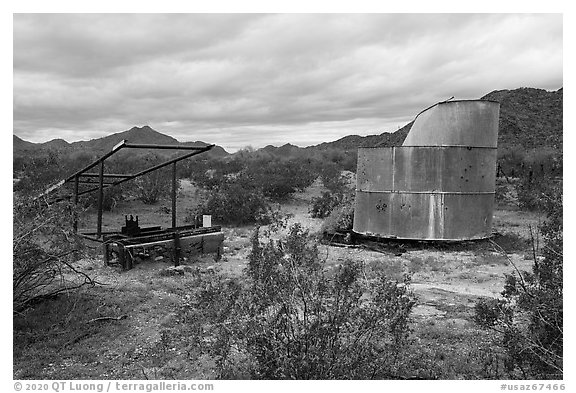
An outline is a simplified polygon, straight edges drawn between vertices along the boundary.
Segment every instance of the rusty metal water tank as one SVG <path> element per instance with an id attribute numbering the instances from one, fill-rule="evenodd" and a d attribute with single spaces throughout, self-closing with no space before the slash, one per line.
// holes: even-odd
<path id="1" fill-rule="evenodd" d="M 438 103 L 418 114 L 402 146 L 394 147 L 358 148 L 358 161 L 356 197 L 353 231 L 360 234 L 385 238 L 425 240 L 464 240 L 485 238 L 491 236 L 492 218 L 495 188 L 499 103 L 486 100 L 463 100 Z"/>

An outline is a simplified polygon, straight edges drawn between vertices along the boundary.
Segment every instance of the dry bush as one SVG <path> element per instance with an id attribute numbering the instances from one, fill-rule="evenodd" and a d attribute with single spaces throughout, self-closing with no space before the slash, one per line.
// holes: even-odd
<path id="1" fill-rule="evenodd" d="M 407 346 L 409 333 L 408 318 L 415 301 L 409 288 L 409 280 L 397 282 L 382 276 L 367 281 L 360 263 L 348 261 L 332 271 L 326 269 L 314 242 L 299 224 L 291 226 L 287 236 L 279 241 L 261 242 L 258 230 L 253 237 L 246 282 L 218 277 L 203 285 L 195 303 L 189 310 L 188 320 L 208 319 L 203 325 L 203 340 L 212 356 L 216 357 L 220 378 L 295 379 L 364 379 L 393 378 L 402 360 L 402 353 Z"/>
<path id="2" fill-rule="evenodd" d="M 520 271 L 508 257 L 508 261 L 515 267 L 515 274 L 507 275 L 502 299 L 485 299 L 476 304 L 476 321 L 482 326 L 498 332 L 499 340 L 496 344 L 505 349 L 508 355 L 510 373 L 520 372 L 523 378 L 538 379 L 561 379 L 563 372 L 563 255 L 562 190 L 559 186 L 552 194 L 544 194 L 543 199 L 539 202 L 547 213 L 549 219 L 539 227 L 544 240 L 544 247 L 542 251 L 538 250 L 539 244 L 534 236 L 533 241 L 533 272 Z M 505 256 L 505 251 L 496 245 Z M 540 259 L 540 252 L 544 258 Z"/>
<path id="3" fill-rule="evenodd" d="M 73 232 L 72 223 L 76 212 L 72 204 L 64 203 L 48 205 L 41 200 L 31 201 L 20 200 L 14 204 L 13 213 L 13 310 L 19 312 L 40 299 L 52 297 L 60 293 L 72 290 L 87 284 L 94 286 L 95 282 L 89 276 L 73 267 L 73 263 L 79 256 L 82 246 L 80 239 Z"/>

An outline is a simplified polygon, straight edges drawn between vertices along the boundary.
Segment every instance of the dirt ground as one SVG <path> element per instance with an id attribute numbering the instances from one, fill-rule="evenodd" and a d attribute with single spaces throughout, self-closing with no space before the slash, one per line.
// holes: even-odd
<path id="1" fill-rule="evenodd" d="M 478 248 L 472 243 L 469 250 L 408 249 L 399 256 L 392 252 L 383 253 L 361 248 L 345 247 L 337 247 L 326 244 L 319 244 L 320 255 L 325 256 L 328 265 L 341 263 L 347 259 L 362 262 L 367 268 L 384 272 L 391 277 L 399 279 L 405 274 L 411 274 L 413 291 L 419 297 L 419 302 L 414 312 L 416 316 L 442 316 L 447 313 L 438 310 L 447 305 L 466 304 L 471 308 L 478 297 L 498 297 L 503 288 L 505 274 L 511 274 L 514 270 L 512 263 L 520 270 L 531 270 L 532 262 L 529 248 L 514 251 L 506 255 L 495 249 Z M 245 266 L 250 242 L 251 228 L 225 229 L 225 256 L 218 266 L 219 271 L 228 274 L 240 274 Z M 496 233 L 517 235 L 526 240 L 530 238 L 530 226 L 535 229 L 542 217 L 535 213 L 522 212 L 518 210 L 499 210 L 495 210 L 493 228 Z M 282 211 L 294 215 L 288 221 L 289 225 L 299 223 L 313 234 L 320 232 L 323 220 L 312 218 L 308 212 L 311 198 L 320 193 L 319 186 L 299 195 L 288 204 L 282 206 Z"/>
<path id="2" fill-rule="evenodd" d="M 166 332 L 177 332 L 180 323 L 175 316 L 194 281 L 190 272 L 182 276 L 163 276 L 158 273 L 171 265 L 167 260 L 150 260 L 137 264 L 133 270 L 123 272 L 117 267 L 105 266 L 95 247 L 93 257 L 80 260 L 77 264 L 103 285 L 86 289 L 54 302 L 45 302 L 14 319 L 14 379 L 21 379 L 165 379 L 209 379 L 215 377 L 213 360 L 191 361 L 194 357 L 182 340 L 171 339 Z M 383 272 L 390 277 L 399 279 L 406 274 L 411 274 L 413 291 L 419 300 L 413 312 L 413 332 L 419 339 L 437 345 L 436 351 L 459 351 L 462 347 L 450 347 L 464 333 L 474 337 L 480 334 L 473 321 L 474 305 L 480 297 L 497 297 L 503 288 L 505 275 L 514 272 L 514 265 L 521 270 L 531 270 L 530 248 L 527 241 L 523 247 L 513 247 L 506 255 L 486 245 L 479 247 L 473 244 L 455 249 L 409 248 L 400 253 L 386 250 L 379 252 L 363 248 L 319 244 L 320 255 L 325 258 L 328 269 L 349 259 L 362 262 L 367 270 Z M 217 261 L 210 255 L 186 262 L 193 272 L 239 276 L 246 266 L 253 226 L 240 227 L 222 227 L 225 237 L 223 258 Z M 530 227 L 535 228 L 543 217 L 509 208 L 498 208 L 494 215 L 494 230 L 513 239 L 530 240 Z M 288 203 L 279 206 L 282 212 L 292 214 L 289 224 L 298 222 L 313 234 L 319 234 L 323 220 L 312 218 L 308 212 L 311 199 L 321 193 L 322 186 L 317 182 L 303 193 L 298 194 Z M 141 225 L 157 223 L 168 227 L 171 216 L 161 207 L 167 203 L 147 207 L 136 203 L 104 215 L 104 228 L 115 229 L 122 225 L 124 214 L 130 214 L 128 208 L 139 212 Z M 179 195 L 179 211 L 184 212 L 194 201 L 195 189 L 188 183 L 184 183 Z M 448 366 L 454 369 L 452 378 L 459 378 L 457 359 Z M 86 218 L 82 223 L 87 227 L 91 226 L 93 218 Z M 118 320 L 96 320 L 106 316 L 115 316 Z"/>

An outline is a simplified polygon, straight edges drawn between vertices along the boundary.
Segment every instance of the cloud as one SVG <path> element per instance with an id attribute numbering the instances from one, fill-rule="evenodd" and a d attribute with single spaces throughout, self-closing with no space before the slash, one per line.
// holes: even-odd
<path id="1" fill-rule="evenodd" d="M 423 108 L 448 97 L 477 98 L 493 90 L 525 86 L 553 89 L 562 87 L 562 16 L 553 14 L 273 14 L 169 14 L 66 14 L 14 15 L 14 133 L 28 140 L 39 142 L 61 136 L 68 141 L 93 138 L 147 124 L 182 141 L 200 139 L 234 149 L 248 145 L 258 147 L 274 142 L 289 142 L 303 145 L 336 139 L 347 134 L 369 134 L 395 130 L 397 121 L 408 121 Z"/>

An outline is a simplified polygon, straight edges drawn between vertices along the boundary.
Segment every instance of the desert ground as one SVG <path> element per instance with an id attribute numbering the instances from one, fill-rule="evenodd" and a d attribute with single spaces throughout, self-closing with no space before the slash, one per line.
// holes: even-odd
<path id="1" fill-rule="evenodd" d="M 225 226 L 224 254 L 217 262 L 212 254 L 184 260 L 182 274 L 165 275 L 172 262 L 166 258 L 151 258 L 136 264 L 132 270 L 124 271 L 115 266 L 105 266 L 98 244 L 88 244 L 89 256 L 77 262 L 78 266 L 101 284 L 39 303 L 14 319 L 14 379 L 207 379 L 216 378 L 214 359 L 190 344 L 192 334 L 180 311 L 193 295 L 201 275 L 241 276 L 246 265 L 254 226 L 235 227 Z M 360 245 L 333 244 L 319 240 L 319 251 L 329 270 L 347 259 L 361 261 L 367 274 L 380 271 L 392 278 L 400 279 L 406 274 L 411 275 L 411 287 L 418 300 L 410 319 L 414 345 L 430 359 L 430 375 L 453 379 L 470 377 L 470 371 L 479 378 L 502 366 L 494 362 L 493 349 L 489 343 L 491 333 L 480 329 L 473 320 L 475 302 L 482 297 L 498 297 L 503 288 L 505 275 L 513 273 L 515 269 L 530 270 L 533 263 L 530 228 L 534 229 L 543 218 L 537 213 L 522 212 L 512 207 L 498 206 L 494 213 L 494 241 L 467 242 L 451 246 L 418 245 L 408 244 L 395 247 L 368 247 Z M 170 225 L 171 214 L 161 204 L 149 206 L 133 201 L 122 204 L 104 215 L 104 229 L 117 229 L 123 224 L 124 214 L 139 214 L 141 224 Z M 311 199 L 324 189 L 319 181 L 278 208 L 284 213 L 290 213 L 289 223 L 299 223 L 319 238 L 323 219 L 311 218 L 308 211 Z M 189 182 L 183 181 L 178 195 L 179 225 L 187 207 L 195 199 L 195 189 Z M 94 212 L 87 212 L 80 225 L 89 228 L 96 222 Z"/>

